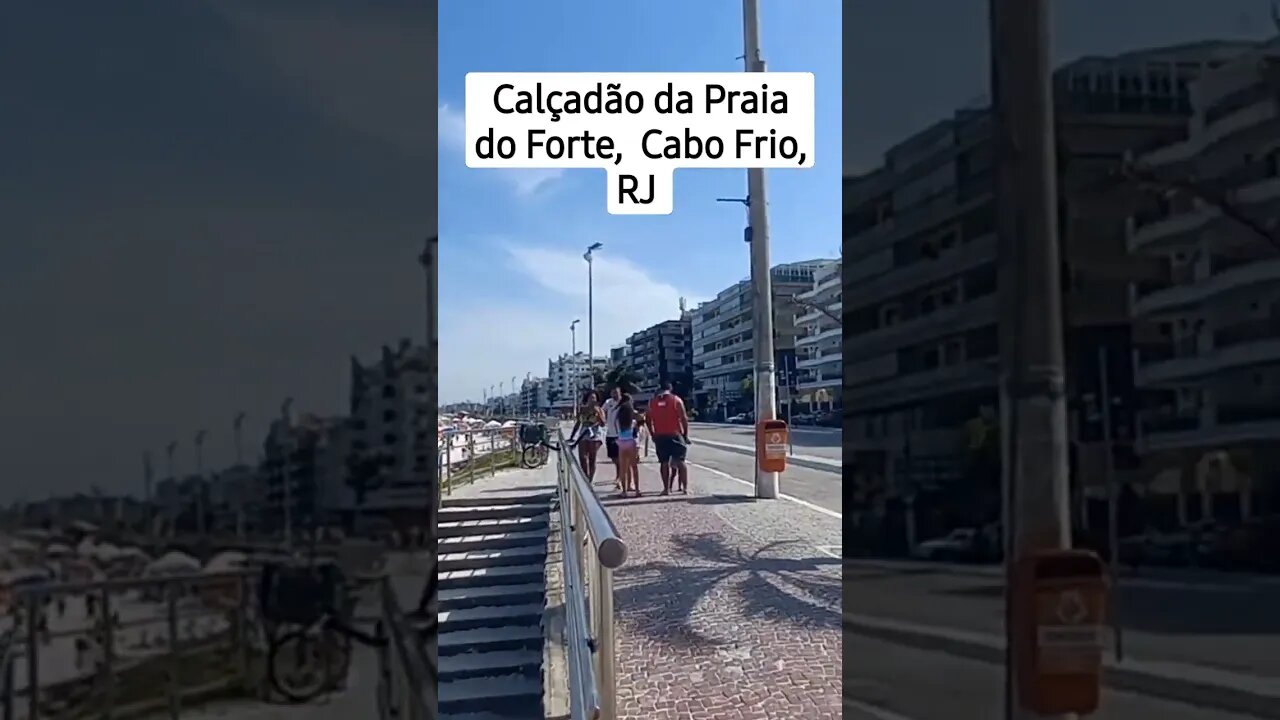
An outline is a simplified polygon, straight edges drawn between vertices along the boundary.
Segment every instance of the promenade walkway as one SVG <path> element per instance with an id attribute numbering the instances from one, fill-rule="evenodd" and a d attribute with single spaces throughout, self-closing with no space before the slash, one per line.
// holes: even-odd
<path id="1" fill-rule="evenodd" d="M 629 549 L 628 562 L 614 574 L 618 631 L 619 717 L 625 720 L 823 719 L 841 717 L 841 520 L 784 500 L 754 501 L 744 486 L 697 468 L 690 468 L 690 494 L 661 497 L 657 464 L 641 464 L 641 499 L 614 498 L 611 464 L 600 464 L 596 487 Z"/>

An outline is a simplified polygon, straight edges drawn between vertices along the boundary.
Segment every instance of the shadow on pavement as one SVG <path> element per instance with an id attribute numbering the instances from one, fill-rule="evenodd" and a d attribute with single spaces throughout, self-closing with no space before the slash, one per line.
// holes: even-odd
<path id="1" fill-rule="evenodd" d="M 710 506 L 732 504 L 752 503 L 756 500 L 750 496 L 736 495 L 708 495 L 690 496 L 674 495 L 662 496 L 655 494 L 650 494 L 639 498 L 627 497 L 618 497 L 614 495 L 607 495 L 600 498 L 602 505 L 609 507 L 623 505 L 659 504 L 680 503 L 697 506 Z"/>
<path id="2" fill-rule="evenodd" d="M 686 562 L 679 564 L 663 561 L 629 564 L 617 571 L 617 604 L 631 616 L 638 631 L 652 634 L 664 644 L 707 645 L 733 644 L 750 635 L 738 628 L 738 623 L 762 621 L 809 630 L 836 629 L 841 623 L 842 582 L 838 574 L 821 571 L 825 567 L 839 566 L 840 559 L 825 557 L 787 557 L 810 548 L 799 542 L 770 543 L 748 554 L 727 546 L 718 535 L 703 534 L 676 537 L 673 543 Z"/>

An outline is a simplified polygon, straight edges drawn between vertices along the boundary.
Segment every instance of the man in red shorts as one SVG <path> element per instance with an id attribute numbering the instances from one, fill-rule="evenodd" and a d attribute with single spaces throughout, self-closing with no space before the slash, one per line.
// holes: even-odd
<path id="1" fill-rule="evenodd" d="M 689 428 L 687 414 L 682 400 L 672 392 L 672 383 L 664 383 L 662 392 L 650 401 L 646 421 L 658 457 L 663 485 L 662 495 L 669 495 L 673 480 L 678 479 L 678 488 L 682 494 L 687 493 L 688 472 L 685 460 L 687 452 Z"/>

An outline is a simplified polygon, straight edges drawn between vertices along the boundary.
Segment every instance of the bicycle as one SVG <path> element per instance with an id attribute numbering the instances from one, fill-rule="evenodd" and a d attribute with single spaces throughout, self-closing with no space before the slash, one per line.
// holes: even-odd
<path id="1" fill-rule="evenodd" d="M 544 466 L 549 460 L 551 446 L 549 444 L 549 428 L 543 423 L 537 424 L 528 424 L 521 426 L 519 433 L 521 446 L 520 465 L 528 470 Z"/>
<path id="2" fill-rule="evenodd" d="M 386 647 L 386 640 L 357 629 L 347 619 L 354 600 L 351 586 L 334 574 L 317 576 L 314 565 L 304 568 L 306 575 L 292 577 L 280 574 L 282 570 L 294 571 L 299 568 L 264 567 L 264 616 L 275 626 L 268 632 L 267 673 L 270 686 L 290 702 L 299 704 L 311 701 L 327 690 L 340 687 L 345 680 L 351 663 L 353 641 L 375 648 Z M 336 608 L 334 597 L 341 588 L 343 609 Z M 279 627 L 293 628 L 280 633 Z"/>

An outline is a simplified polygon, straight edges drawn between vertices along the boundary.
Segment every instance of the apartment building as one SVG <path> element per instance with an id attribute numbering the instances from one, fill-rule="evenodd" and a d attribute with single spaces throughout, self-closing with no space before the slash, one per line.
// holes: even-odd
<path id="1" fill-rule="evenodd" d="M 323 510 L 320 503 L 321 465 L 317 460 L 327 427 L 337 420 L 302 413 L 298 418 L 283 418 L 273 421 L 264 440 L 260 474 L 262 481 L 262 503 L 257 509 L 253 523 L 268 535 L 277 536 L 290 524 L 295 533 L 320 520 Z"/>
<path id="2" fill-rule="evenodd" d="M 610 364 L 615 367 L 621 366 L 627 364 L 628 360 L 628 351 L 629 349 L 627 343 L 619 346 L 611 348 L 609 356 Z"/>
<path id="3" fill-rule="evenodd" d="M 841 263 L 833 260 L 815 271 L 813 287 L 798 295 L 796 352 L 796 377 L 791 384 L 796 390 L 794 400 L 798 403 L 807 403 L 809 412 L 839 407 L 841 401 L 842 379 L 842 325 L 838 319 L 842 311 Z"/>
<path id="4" fill-rule="evenodd" d="M 998 474 L 975 461 L 974 425 L 991 425 L 998 405 L 999 315 L 991 121 L 987 108 L 968 108 L 889 149 L 881 168 L 846 181 L 843 265 L 843 399 L 846 409 L 846 464 L 857 478 L 850 488 L 856 503 L 883 514 L 889 507 L 924 494 L 972 504 L 967 523 L 998 514 Z M 1089 412 L 1088 398 L 1098 403 L 1104 357 L 1120 457 L 1127 460 L 1124 439 L 1138 403 L 1128 362 L 1133 341 L 1127 313 L 1128 283 L 1145 271 L 1127 255 L 1124 237 L 1126 218 L 1141 196 L 1137 188 L 1116 183 L 1114 175 L 1129 151 L 1141 152 L 1185 138 L 1192 80 L 1246 50 L 1247 44 L 1210 42 L 1077 60 L 1054 72 L 1058 145 L 1060 243 L 1063 260 L 1063 304 L 1074 476 L 1100 479 L 1105 461 L 1097 412 Z M 1084 522 L 1089 515 L 1084 488 L 1076 488 Z"/>
<path id="5" fill-rule="evenodd" d="M 535 414 L 547 412 L 551 406 L 549 395 L 550 383 L 549 378 L 527 378 L 523 381 L 520 389 L 517 409 L 519 413 L 524 414 L 528 413 Z"/>
<path id="6" fill-rule="evenodd" d="M 1234 519 L 1280 508 L 1276 495 L 1280 469 L 1280 254 L 1275 243 L 1280 234 L 1280 53 L 1279 41 L 1261 46 L 1199 79 L 1191 88 L 1192 115 L 1187 139 L 1137 157 L 1138 163 L 1160 177 L 1183 181 L 1193 178 L 1193 188 L 1170 188 L 1155 206 L 1131 218 L 1127 228 L 1128 248 L 1137 256 L 1156 262 L 1158 273 L 1131 288 L 1134 325 L 1148 330 L 1134 354 L 1136 384 L 1154 396 L 1140 420 L 1138 450 L 1162 472 L 1152 481 L 1149 496 L 1163 496 L 1167 512 L 1181 524 L 1207 518 Z M 1215 197 L 1220 195 L 1233 210 L 1229 214 Z"/>
<path id="7" fill-rule="evenodd" d="M 752 282 L 743 280 L 717 294 L 714 299 L 700 304 L 692 313 L 691 324 L 694 386 L 693 404 L 705 418 L 722 418 L 732 413 L 751 409 L 752 395 L 745 383 L 753 374 L 754 356 Z M 796 345 L 796 305 L 792 296 L 812 289 L 814 274 L 832 259 L 816 259 L 778 265 L 771 269 L 773 301 L 775 355 L 794 352 Z"/>
<path id="8" fill-rule="evenodd" d="M 638 376 L 637 389 L 632 398 L 638 403 L 646 403 L 667 382 L 672 382 L 674 392 L 683 397 L 689 397 L 693 386 L 692 359 L 692 321 L 686 312 L 683 318 L 664 321 L 631 335 L 627 341 L 629 368 Z"/>
<path id="9" fill-rule="evenodd" d="M 548 361 L 548 378 L 550 382 L 549 393 L 551 407 L 558 411 L 572 410 L 575 405 L 575 396 L 581 393 L 591 382 L 592 368 L 603 371 L 609 367 L 609 359 L 604 357 L 596 357 L 593 362 L 589 362 L 586 353 L 579 352 L 573 355 L 564 354 L 557 358 Z"/>

